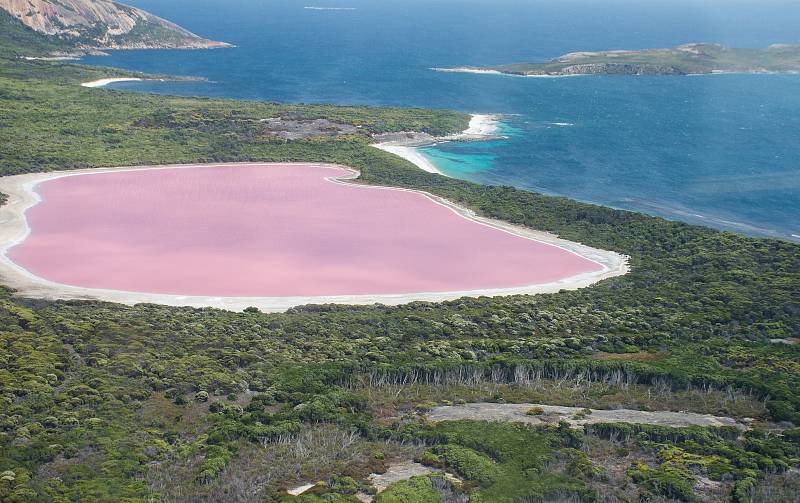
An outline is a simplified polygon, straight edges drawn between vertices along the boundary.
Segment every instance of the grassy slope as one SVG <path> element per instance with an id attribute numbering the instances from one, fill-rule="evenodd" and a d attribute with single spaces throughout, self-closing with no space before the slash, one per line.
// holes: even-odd
<path id="1" fill-rule="evenodd" d="M 44 55 L 62 48 L 56 41 L 35 32 L 27 27 L 4 10 L 0 8 L 0 56 L 37 56 Z"/>
<path id="2" fill-rule="evenodd" d="M 340 162 L 362 169 L 364 181 L 426 189 L 488 214 L 631 255 L 634 273 L 585 290 L 533 297 L 483 298 L 431 305 L 305 308 L 282 314 L 236 313 L 142 305 L 131 307 L 89 302 L 49 302 L 21 299 L 6 291 L 0 295 L 0 446 L 0 470 L 15 470 L 0 486 L 0 498 L 116 500 L 167 491 L 151 481 L 160 469 L 182 495 L 220 496 L 257 480 L 236 481 L 226 465 L 247 473 L 259 455 L 287 460 L 281 445 L 253 446 L 320 420 L 359 430 L 363 442 L 388 437 L 418 438 L 480 451 L 502 467 L 495 480 L 476 478 L 468 483 L 491 498 L 520 490 L 539 495 L 565 489 L 586 496 L 593 481 L 591 474 L 572 473 L 566 466 L 521 462 L 511 447 L 523 432 L 490 431 L 496 451 L 488 452 L 451 431 L 412 430 L 374 422 L 362 391 L 349 391 L 340 385 L 362 372 L 379 379 L 460 379 L 463 372 L 511 382 L 520 371 L 535 369 L 546 377 L 591 370 L 598 380 L 620 370 L 646 387 L 657 381 L 681 390 L 691 383 L 730 386 L 766 399 L 773 418 L 800 421 L 800 348 L 767 343 L 768 339 L 800 334 L 800 246 L 779 241 L 749 238 L 502 187 L 487 187 L 424 173 L 396 157 L 368 147 L 368 132 L 414 129 L 440 133 L 463 129 L 466 118 L 457 113 L 415 110 L 289 105 L 155 96 L 79 88 L 78 82 L 98 77 L 102 71 L 74 66 L 0 60 L 0 173 L 110 165 L 218 160 L 314 160 Z M 261 135 L 257 119 L 274 116 L 328 117 L 364 126 L 362 135 L 292 142 L 276 141 Z M 300 471 L 314 480 L 342 473 L 360 479 L 372 468 L 348 461 L 333 468 L 314 468 L 313 461 Z M 681 490 L 690 474 L 639 471 L 632 473 L 648 492 L 665 476 Z M 594 359 L 599 350 L 624 355 L 647 350 L 658 356 L 634 361 Z M 730 472 L 741 480 L 757 480 L 766 469 L 755 463 L 753 473 Z M 205 390 L 224 407 L 211 408 L 194 394 Z M 519 485 L 549 465 L 541 484 Z M 767 455 L 786 464 L 787 446 Z M 262 494 L 292 481 L 278 477 Z"/>

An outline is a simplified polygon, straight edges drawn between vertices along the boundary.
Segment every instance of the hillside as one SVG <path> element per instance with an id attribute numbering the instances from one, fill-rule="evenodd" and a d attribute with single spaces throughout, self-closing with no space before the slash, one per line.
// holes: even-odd
<path id="1" fill-rule="evenodd" d="M 227 47 L 226 43 L 207 40 L 175 24 L 139 9 L 108 0 L 0 0 L 0 8 L 33 32 L 43 35 L 55 43 L 61 43 L 77 49 L 125 49 L 180 48 L 191 49 Z M 10 20 L 4 17 L 0 19 L 4 31 Z"/>
<path id="2" fill-rule="evenodd" d="M 715 44 L 687 44 L 674 48 L 638 50 L 620 50 L 596 52 L 577 52 L 566 54 L 545 63 L 521 63 L 484 67 L 436 68 L 437 72 L 496 73 L 525 76 L 558 76 L 596 74 L 609 75 L 677 75 L 723 73 L 786 73 L 800 71 L 800 46 L 788 45 L 773 45 L 765 49 L 746 49 L 730 48 Z"/>

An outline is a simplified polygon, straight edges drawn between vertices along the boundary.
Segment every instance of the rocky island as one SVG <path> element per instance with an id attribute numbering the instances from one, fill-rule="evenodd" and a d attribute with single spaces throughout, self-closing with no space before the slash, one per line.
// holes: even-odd
<path id="1" fill-rule="evenodd" d="M 227 43 L 214 41 L 203 38 L 173 23 L 140 9 L 108 0 L 0 0 L 0 14 L 12 18 L 31 30 L 43 35 L 61 47 L 68 46 L 79 52 L 88 52 L 105 49 L 197 49 L 229 47 Z"/>
<path id="2" fill-rule="evenodd" d="M 486 67 L 433 68 L 437 71 L 450 72 L 501 74 L 524 76 L 616 75 L 679 75 L 725 73 L 788 73 L 800 71 L 800 45 L 775 44 L 764 49 L 751 49 L 729 48 L 718 44 L 694 43 L 673 48 L 638 50 L 618 50 L 595 52 L 577 52 L 566 54 L 544 63 L 520 63 Z"/>

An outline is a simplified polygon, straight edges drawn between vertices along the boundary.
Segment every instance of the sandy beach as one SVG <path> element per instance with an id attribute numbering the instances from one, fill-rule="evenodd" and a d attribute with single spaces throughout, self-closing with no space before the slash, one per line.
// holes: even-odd
<path id="1" fill-rule="evenodd" d="M 389 143 L 383 144 L 375 144 L 374 147 L 396 155 L 411 162 L 418 167 L 426 172 L 438 174 L 445 176 L 448 176 L 437 169 L 435 165 L 427 158 L 418 151 L 416 147 L 398 145 L 394 145 Z"/>
<path id="2" fill-rule="evenodd" d="M 81 86 L 89 88 L 94 88 L 103 87 L 109 84 L 120 82 L 141 81 L 145 79 L 139 78 L 105 78 L 103 79 L 81 83 Z"/>
<path id="3" fill-rule="evenodd" d="M 461 133 L 443 137 L 434 137 L 430 135 L 415 133 L 409 133 L 397 135 L 391 135 L 387 141 L 381 141 L 371 146 L 394 154 L 410 162 L 426 172 L 448 176 L 442 172 L 427 158 L 416 149 L 421 147 L 443 142 L 456 141 L 479 141 L 495 138 L 499 129 L 499 115 L 489 114 L 472 114 L 468 128 Z"/>
<path id="4" fill-rule="evenodd" d="M 21 58 L 27 61 L 76 61 L 82 59 L 77 56 L 23 56 Z"/>
<path id="5" fill-rule="evenodd" d="M 313 303 L 368 304 L 379 303 L 394 305 L 417 301 L 435 302 L 455 299 L 465 296 L 490 296 L 520 294 L 551 293 L 564 289 L 575 289 L 585 287 L 603 279 L 628 273 L 627 258 L 617 253 L 596 249 L 564 240 L 552 235 L 477 216 L 471 211 L 424 192 L 385 187 L 384 190 L 414 192 L 445 206 L 462 217 L 515 235 L 561 248 L 600 265 L 597 270 L 546 283 L 520 287 L 444 292 L 425 292 L 405 294 L 390 294 L 264 297 L 235 297 L 157 294 L 96 288 L 85 288 L 61 284 L 38 277 L 11 260 L 8 253 L 9 249 L 24 241 L 30 233 L 25 212 L 39 202 L 40 198 L 35 189 L 38 184 L 47 180 L 84 174 L 200 167 L 196 165 L 156 166 L 129 168 L 113 168 L 30 174 L 0 178 L 0 191 L 9 196 L 8 203 L 0 208 L 0 280 L 24 296 L 52 299 L 91 299 L 130 304 L 146 302 L 177 306 L 212 307 L 237 311 L 252 306 L 269 312 L 283 311 L 291 307 Z M 350 180 L 359 174 L 350 168 L 343 168 L 353 174 L 330 181 L 353 186 Z M 212 166 L 240 166 L 240 164 L 222 164 Z M 365 189 L 375 188 L 371 186 L 356 185 Z"/>
<path id="6" fill-rule="evenodd" d="M 434 68 L 429 68 L 433 71 L 443 73 L 464 73 L 477 74 L 500 75 L 504 75 L 503 73 L 496 70 L 479 69 L 479 68 L 462 67 L 450 68 L 432 67 Z"/>

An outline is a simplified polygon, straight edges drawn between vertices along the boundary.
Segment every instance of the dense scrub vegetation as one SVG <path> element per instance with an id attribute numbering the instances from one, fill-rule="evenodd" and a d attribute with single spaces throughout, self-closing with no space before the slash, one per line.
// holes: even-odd
<path id="1" fill-rule="evenodd" d="M 495 217 L 631 256 L 632 273 L 586 289 L 549 295 L 462 299 L 439 304 L 415 303 L 402 306 L 304 306 L 282 314 L 242 313 L 150 305 L 124 306 L 95 302 L 55 302 L 22 298 L 0 289 L 0 501 L 252 500 L 292 499 L 282 490 L 296 483 L 322 481 L 311 493 L 294 501 L 353 501 L 355 491 L 368 491 L 366 475 L 410 456 L 453 472 L 464 481 L 459 487 L 435 477 L 413 479 L 386 492 L 381 501 L 410 501 L 404 494 L 423 494 L 432 501 L 469 495 L 471 501 L 636 499 L 668 497 L 689 500 L 706 497 L 697 485 L 700 476 L 719 482 L 720 497 L 745 501 L 750 495 L 774 494 L 765 488 L 798 464 L 797 434 L 789 422 L 800 424 L 800 347 L 792 343 L 800 334 L 800 246 L 776 240 L 751 238 L 504 187 L 489 187 L 428 174 L 391 155 L 368 146 L 371 133 L 419 129 L 435 134 L 463 130 L 467 117 L 455 112 L 273 104 L 157 96 L 80 88 L 77 83 L 109 74 L 80 66 L 0 59 L 0 174 L 99 166 L 183 162 L 278 160 L 339 162 L 362 170 L 361 181 L 423 189 Z M 447 400 L 463 399 L 469 388 L 488 382 L 503 388 L 493 399 L 521 396 L 533 381 L 592 383 L 636 392 L 614 398 L 643 404 L 642 394 L 658 390 L 674 408 L 692 390 L 747 396 L 750 402 L 765 404 L 755 423 L 763 428 L 736 439 L 732 432 L 698 428 L 679 432 L 633 426 L 596 426 L 586 435 L 563 426 L 543 428 L 469 422 L 427 424 L 412 413 L 382 417 L 375 410 L 376 396 L 393 386 L 423 386 L 449 393 Z M 260 120 L 276 116 L 302 120 L 321 118 L 359 126 L 359 133 L 286 142 L 269 135 Z M 536 391 L 554 403 L 567 400 L 555 385 Z M 598 466 L 609 459 L 624 460 L 626 466 L 607 476 Z M 569 403 L 588 407 L 588 396 L 569 396 Z M 687 400 L 684 408 L 710 411 Z M 608 490 L 613 485 L 628 484 L 621 493 Z M 383 402 L 398 402 L 398 396 L 383 395 Z"/>
<path id="2" fill-rule="evenodd" d="M 49 37 L 45 36 L 30 29 L 4 9 L 0 9 L 0 56 L 5 57 L 30 57 L 43 56 L 52 51 L 58 51 L 63 47 L 55 40 Z"/>

